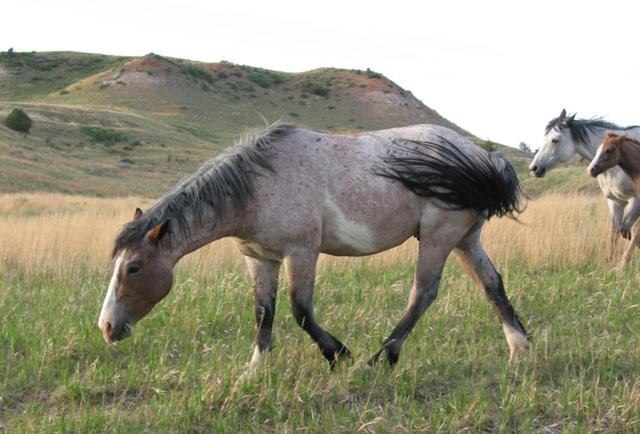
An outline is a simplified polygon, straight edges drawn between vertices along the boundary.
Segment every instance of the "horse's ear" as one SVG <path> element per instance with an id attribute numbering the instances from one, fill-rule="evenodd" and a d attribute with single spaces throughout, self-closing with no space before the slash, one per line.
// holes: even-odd
<path id="1" fill-rule="evenodd" d="M 559 119 L 562 120 L 566 117 L 566 110 L 563 108 L 560 114 Z"/>
<path id="2" fill-rule="evenodd" d="M 575 113 L 567 119 L 567 123 L 570 123 L 574 121 L 577 113 Z"/>
<path id="3" fill-rule="evenodd" d="M 607 137 L 612 138 L 612 137 L 616 137 L 619 135 L 611 131 L 608 131 L 607 133 Z"/>
<path id="4" fill-rule="evenodd" d="M 162 239 L 166 234 L 169 228 L 170 224 L 170 220 L 165 220 L 165 221 L 155 226 L 148 231 L 146 237 L 151 240 L 158 241 Z"/>
<path id="5" fill-rule="evenodd" d="M 143 211 L 138 207 L 137 207 L 134 213 L 133 221 L 134 219 L 134 221 L 139 219 L 143 215 Z"/>

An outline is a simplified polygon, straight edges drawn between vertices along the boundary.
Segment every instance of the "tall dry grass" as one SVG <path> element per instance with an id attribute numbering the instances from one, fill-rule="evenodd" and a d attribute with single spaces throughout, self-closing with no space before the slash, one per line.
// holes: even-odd
<path id="1" fill-rule="evenodd" d="M 102 269 L 109 265 L 112 242 L 122 224 L 130 220 L 136 206 L 149 207 L 151 200 L 132 197 L 122 198 L 97 198 L 56 194 L 0 194 L 0 266 L 4 268 L 19 267 L 27 272 L 46 268 L 62 274 L 72 273 L 77 269 Z M 483 237 L 486 248 L 495 261 L 503 266 L 513 261 L 535 268 L 551 264 L 564 265 L 579 264 L 588 261 L 597 264 L 605 264 L 608 249 L 607 245 L 609 218 L 603 198 L 583 196 L 550 195 L 531 202 L 517 222 L 507 219 L 493 219 L 487 224 Z M 230 240 L 220 240 L 186 257 L 179 263 L 182 269 L 207 274 L 228 266 L 240 264 L 242 259 Z M 325 257 L 321 258 L 321 266 L 348 267 L 356 263 L 364 263 L 373 267 L 387 267 L 414 261 L 416 253 L 416 241 L 410 240 L 404 245 L 378 255 L 359 259 Z"/>

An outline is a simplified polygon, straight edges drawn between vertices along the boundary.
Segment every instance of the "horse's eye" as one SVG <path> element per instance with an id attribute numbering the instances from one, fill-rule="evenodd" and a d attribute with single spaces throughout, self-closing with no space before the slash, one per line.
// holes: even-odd
<path id="1" fill-rule="evenodd" d="M 557 138 L 553 138 L 552 141 L 552 143 L 558 143 L 559 139 Z"/>
<path id="2" fill-rule="evenodd" d="M 611 154 L 612 150 L 610 147 L 609 149 L 607 149 L 605 150 L 605 154 L 607 155 Z"/>
<path id="3" fill-rule="evenodd" d="M 129 274 L 133 274 L 137 273 L 140 269 L 140 266 L 136 265 L 130 265 L 127 270 L 128 275 Z"/>

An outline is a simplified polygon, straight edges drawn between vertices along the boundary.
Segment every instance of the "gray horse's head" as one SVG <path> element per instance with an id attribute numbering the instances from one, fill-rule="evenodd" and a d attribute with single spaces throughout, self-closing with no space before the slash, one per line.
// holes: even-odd
<path id="1" fill-rule="evenodd" d="M 529 167 L 532 174 L 537 177 L 542 177 L 551 169 L 560 163 L 569 161 L 576 152 L 576 146 L 575 139 L 570 128 L 575 119 L 575 114 L 568 117 L 565 109 L 563 109 L 559 116 L 551 120 L 546 127 L 544 141 L 535 156 Z"/>

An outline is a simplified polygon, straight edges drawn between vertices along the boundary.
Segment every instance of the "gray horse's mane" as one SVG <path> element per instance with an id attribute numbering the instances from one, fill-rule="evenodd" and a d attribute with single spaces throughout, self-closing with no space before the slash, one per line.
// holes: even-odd
<path id="1" fill-rule="evenodd" d="M 545 129 L 545 134 L 547 134 L 553 129 L 561 130 L 565 128 L 568 128 L 574 142 L 585 144 L 588 144 L 589 133 L 593 133 L 598 129 L 623 130 L 628 130 L 638 127 L 635 125 L 624 127 L 620 126 L 614 123 L 603 120 L 603 118 L 599 117 L 588 119 L 575 119 L 575 114 L 568 117 L 562 115 L 550 120 Z"/>
<path id="2" fill-rule="evenodd" d="M 262 171 L 272 171 L 270 144 L 288 135 L 295 127 L 289 124 L 275 123 L 260 132 L 251 132 L 244 135 L 236 144 L 219 155 L 206 161 L 196 172 L 184 178 L 168 193 L 138 219 L 125 225 L 116 239 L 113 251 L 113 255 L 126 246 L 140 242 L 148 231 L 159 223 L 170 220 L 170 234 L 178 232 L 184 236 L 189 236 L 189 217 L 200 221 L 207 211 L 212 211 L 214 215 L 218 215 L 231 207 L 240 207 L 253 194 L 255 177 Z"/>

